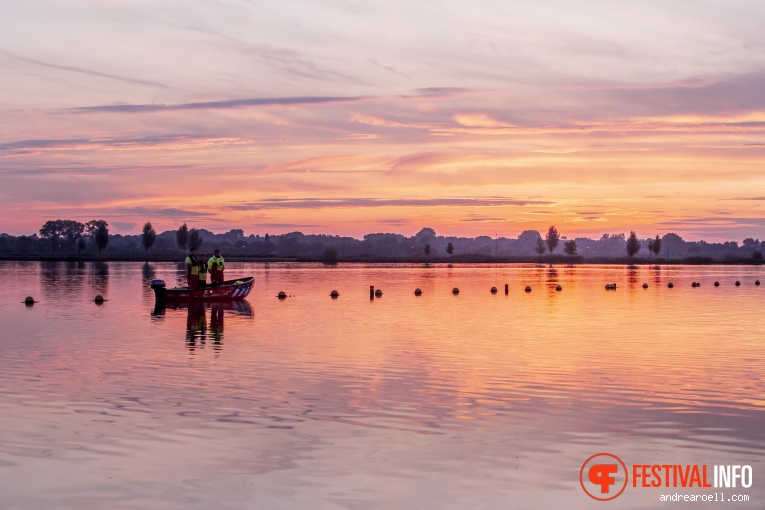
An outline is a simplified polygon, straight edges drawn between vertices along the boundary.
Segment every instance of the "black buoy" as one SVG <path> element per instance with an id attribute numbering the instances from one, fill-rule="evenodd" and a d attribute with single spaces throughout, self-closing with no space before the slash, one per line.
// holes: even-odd
<path id="1" fill-rule="evenodd" d="M 760 280 L 756 280 L 755 283 L 755 285 L 759 286 L 760 284 Z"/>
<path id="2" fill-rule="evenodd" d="M 714 284 L 715 287 L 719 287 L 720 285 L 719 281 L 715 281 Z"/>
<path id="3" fill-rule="evenodd" d="M 330 294 L 330 296 L 334 299 L 335 299 L 339 296 L 339 292 L 335 290 L 332 290 Z"/>
<path id="4" fill-rule="evenodd" d="M 415 296 L 421 296 L 422 294 L 422 290 L 420 288 L 416 288 L 414 292 Z"/>
<path id="5" fill-rule="evenodd" d="M 646 289 L 650 286 L 646 283 L 645 282 L 642 286 L 642 288 Z"/>
<path id="6" fill-rule="evenodd" d="M 499 290 L 495 287 L 491 287 L 490 291 L 492 294 L 496 294 L 498 291 Z"/>
<path id="7" fill-rule="evenodd" d="M 24 303 L 27 306 L 33 306 L 35 302 L 33 298 L 34 297 L 29 296 L 25 298 Z"/>
<path id="8" fill-rule="evenodd" d="M 99 305 L 103 304 L 104 300 L 103 296 L 99 294 L 100 295 L 95 296 L 94 301 L 97 305 Z"/>
<path id="9" fill-rule="evenodd" d="M 611 283 L 613 284 L 606 284 L 605 287 L 606 290 L 616 290 L 617 287 L 615 283 Z"/>
<path id="10" fill-rule="evenodd" d="M 557 285 L 555 289 L 557 291 L 562 291 L 562 287 L 561 285 Z"/>
<path id="11" fill-rule="evenodd" d="M 740 281 L 736 281 L 735 284 L 736 286 L 740 286 L 741 285 Z"/>
<path id="12" fill-rule="evenodd" d="M 460 291 L 459 290 L 456 286 L 455 288 L 453 288 L 452 292 L 454 295 L 458 295 Z"/>
<path id="13" fill-rule="evenodd" d="M 668 283 L 668 288 L 673 288 L 674 286 L 672 282 Z"/>
<path id="14" fill-rule="evenodd" d="M 375 297 L 380 298 L 383 294 L 382 290 L 378 289 L 376 290 L 375 291 Z"/>
<path id="15" fill-rule="evenodd" d="M 529 293 L 530 291 L 531 293 L 532 288 L 530 286 L 526 286 L 525 288 L 525 292 Z"/>
<path id="16" fill-rule="evenodd" d="M 284 291 L 279 291 L 277 298 L 281 300 L 286 299 L 287 295 Z"/>

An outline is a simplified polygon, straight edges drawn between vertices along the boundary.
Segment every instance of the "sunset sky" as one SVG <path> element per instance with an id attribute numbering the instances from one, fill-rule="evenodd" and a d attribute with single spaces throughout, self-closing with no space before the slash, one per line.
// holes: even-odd
<path id="1" fill-rule="evenodd" d="M 427 225 L 442 235 L 517 237 L 525 229 L 546 230 L 552 223 L 568 237 L 636 231 L 641 238 L 674 231 L 689 240 L 721 241 L 765 236 L 765 4 L 760 0 L 569 1 L 341 0 L 314 1 L 38 0 L 31 2 L 0 0 L 0 199 L 0 232 L 31 235 L 48 219 L 108 220 L 112 233 L 134 234 L 149 220 L 160 232 L 183 224 L 219 232 L 242 227 L 246 234 L 301 232 L 360 236 L 374 231 L 411 235 Z"/>

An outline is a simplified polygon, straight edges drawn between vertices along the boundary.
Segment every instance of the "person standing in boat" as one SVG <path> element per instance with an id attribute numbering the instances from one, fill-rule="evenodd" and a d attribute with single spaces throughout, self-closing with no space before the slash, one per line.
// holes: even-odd
<path id="1" fill-rule="evenodd" d="M 203 288 L 207 286 L 208 262 L 206 254 L 202 253 L 200 257 L 199 263 L 198 284 L 198 288 Z"/>
<path id="2" fill-rule="evenodd" d="M 192 247 L 185 261 L 187 273 L 187 285 L 189 289 L 197 289 L 199 281 L 199 269 L 200 265 L 199 261 L 196 256 L 196 249 Z"/>
<path id="3" fill-rule="evenodd" d="M 208 266 L 211 278 L 211 283 L 212 285 L 223 283 L 224 279 L 223 275 L 224 267 L 224 260 L 219 249 L 215 249 L 214 256 L 209 259 Z"/>

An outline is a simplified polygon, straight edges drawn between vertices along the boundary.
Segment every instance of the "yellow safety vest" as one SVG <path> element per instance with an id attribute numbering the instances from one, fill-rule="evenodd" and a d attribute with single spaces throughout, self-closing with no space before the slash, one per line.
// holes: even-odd
<path id="1" fill-rule="evenodd" d="M 190 274 L 195 275 L 199 274 L 199 265 L 198 260 L 196 264 L 194 262 L 191 258 L 192 257 L 188 256 L 185 261 L 185 262 L 187 266 L 187 272 L 188 270 L 188 266 L 191 266 L 190 270 L 191 268 Z"/>
<path id="2" fill-rule="evenodd" d="M 214 256 L 209 259 L 208 266 L 211 271 L 214 268 L 220 271 L 224 270 L 224 261 L 223 257 L 218 257 Z"/>

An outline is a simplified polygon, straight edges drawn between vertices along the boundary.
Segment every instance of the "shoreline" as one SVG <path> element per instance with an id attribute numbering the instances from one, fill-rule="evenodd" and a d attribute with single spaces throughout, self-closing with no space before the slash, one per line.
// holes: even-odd
<path id="1" fill-rule="evenodd" d="M 540 257 L 465 255 L 451 257 L 411 258 L 392 258 L 367 256 L 339 258 L 335 260 L 327 260 L 320 257 L 263 257 L 259 256 L 223 255 L 226 262 L 273 263 L 322 263 L 329 266 L 348 263 L 353 264 L 365 263 L 394 264 L 544 264 L 571 265 L 632 265 L 636 266 L 653 265 L 737 265 L 756 266 L 763 265 L 764 261 L 748 258 L 729 258 L 717 259 L 705 257 L 665 258 L 620 258 L 568 256 L 544 256 Z M 95 256 L 90 254 L 76 255 L 0 255 L 0 261 L 19 262 L 175 262 L 182 263 L 186 254 L 175 254 L 161 253 L 151 257 L 121 256 Z"/>

